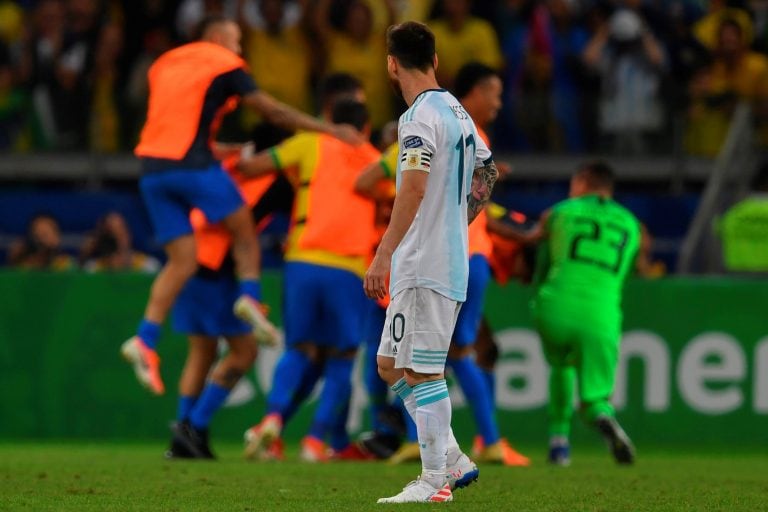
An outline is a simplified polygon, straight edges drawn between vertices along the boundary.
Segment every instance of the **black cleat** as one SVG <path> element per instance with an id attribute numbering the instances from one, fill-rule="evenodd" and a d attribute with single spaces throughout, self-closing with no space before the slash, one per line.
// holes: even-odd
<path id="1" fill-rule="evenodd" d="M 174 436 L 171 441 L 170 447 L 166 451 L 163 456 L 167 459 L 190 459 L 194 457 L 190 451 L 179 441 L 175 435 Z"/>
<path id="2" fill-rule="evenodd" d="M 378 459 L 387 459 L 393 455 L 401 445 L 401 440 L 399 436 L 395 434 L 391 434 L 376 432 L 363 432 L 359 438 L 359 444 L 368 452 L 372 454 Z"/>
<path id="3" fill-rule="evenodd" d="M 618 464 L 629 465 L 634 463 L 635 455 L 635 449 L 630 439 L 615 419 L 611 417 L 607 417 L 603 416 L 598 418 L 594 424 L 608 444 L 614 458 Z"/>
<path id="4" fill-rule="evenodd" d="M 197 430 L 186 421 L 171 424 L 171 429 L 174 435 L 172 446 L 177 446 L 189 454 L 188 458 L 205 459 L 214 459 L 216 458 L 210 450 L 208 436 L 208 430 Z"/>

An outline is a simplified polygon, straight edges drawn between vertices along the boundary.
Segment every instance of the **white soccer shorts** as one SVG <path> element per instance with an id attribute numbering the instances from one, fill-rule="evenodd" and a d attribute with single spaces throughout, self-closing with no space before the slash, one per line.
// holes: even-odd
<path id="1" fill-rule="evenodd" d="M 427 288 L 409 288 L 402 291 L 392 298 L 386 313 L 386 318 L 377 355 L 395 358 L 395 368 L 408 368 L 418 373 L 429 374 L 438 374 L 443 372 L 448 351 L 461 304 Z"/>

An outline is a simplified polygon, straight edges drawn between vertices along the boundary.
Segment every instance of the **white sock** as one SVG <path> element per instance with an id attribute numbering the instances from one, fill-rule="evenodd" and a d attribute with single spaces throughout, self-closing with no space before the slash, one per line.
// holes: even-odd
<path id="1" fill-rule="evenodd" d="M 422 462 L 422 479 L 428 482 L 438 489 L 445 485 L 448 445 L 450 437 L 451 405 L 445 380 L 433 381 L 420 384 L 413 388 L 416 404 L 416 423 Z"/>
<path id="2" fill-rule="evenodd" d="M 418 430 L 418 423 L 416 415 L 417 405 L 413 390 L 407 383 L 405 378 L 401 378 L 390 388 L 401 398 L 408 413 L 416 424 Z M 450 426 L 450 418 L 449 416 L 448 427 L 447 454 L 447 466 L 450 467 L 456 464 L 463 453 L 461 450 Z"/>

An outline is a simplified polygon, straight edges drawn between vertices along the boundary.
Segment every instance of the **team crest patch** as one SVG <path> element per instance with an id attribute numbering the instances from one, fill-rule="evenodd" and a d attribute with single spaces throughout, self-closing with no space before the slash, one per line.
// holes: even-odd
<path id="1" fill-rule="evenodd" d="M 409 149 L 421 147 L 425 144 L 420 137 L 416 136 L 410 136 L 403 140 L 403 146 L 405 149 Z"/>

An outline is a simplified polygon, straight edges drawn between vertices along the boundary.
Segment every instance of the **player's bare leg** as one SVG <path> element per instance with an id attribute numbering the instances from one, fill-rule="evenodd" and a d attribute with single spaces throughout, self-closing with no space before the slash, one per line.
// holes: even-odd
<path id="1" fill-rule="evenodd" d="M 184 285 L 194 274 L 197 268 L 194 236 L 190 234 L 181 236 L 166 244 L 165 249 L 168 259 L 160 272 L 156 277 L 152 285 L 144 316 L 144 323 L 154 326 L 157 332 L 167 316 L 169 311 Z M 134 371 L 139 382 L 157 396 L 163 394 L 165 390 L 159 371 L 160 358 L 154 350 L 155 340 L 146 340 L 139 336 L 135 336 L 124 342 L 121 348 L 121 353 L 126 360 L 133 365 Z"/>
<path id="2" fill-rule="evenodd" d="M 266 317 L 261 302 L 259 281 L 261 256 L 259 244 L 250 209 L 245 205 L 224 219 L 223 223 L 232 235 L 233 239 L 231 252 L 235 261 L 237 273 L 242 285 L 246 284 L 253 288 L 252 293 L 242 293 L 234 305 L 234 311 L 237 316 L 252 326 L 254 334 L 259 343 L 267 345 L 274 345 L 277 340 L 277 331 L 274 326 Z"/>
<path id="3" fill-rule="evenodd" d="M 174 435 L 174 442 L 180 442 L 195 458 L 214 458 L 209 446 L 208 425 L 215 412 L 223 405 L 229 393 L 245 373 L 252 367 L 257 355 L 257 344 L 251 333 L 244 335 L 239 335 L 226 337 L 229 350 L 227 354 L 218 364 L 211 374 L 200 397 L 189 415 L 189 419 L 173 426 Z M 207 342 L 215 351 L 217 344 L 217 340 L 209 337 L 191 337 L 200 338 L 200 342 Z"/>

